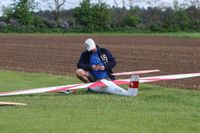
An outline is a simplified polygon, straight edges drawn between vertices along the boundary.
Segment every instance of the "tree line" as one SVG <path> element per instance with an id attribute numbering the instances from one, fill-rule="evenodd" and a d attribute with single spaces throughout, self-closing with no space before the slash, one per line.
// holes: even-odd
<path id="1" fill-rule="evenodd" d="M 111 6 L 100 0 L 96 3 L 92 3 L 91 0 L 82 0 L 79 6 L 68 10 L 61 8 L 67 0 L 54 0 L 54 9 L 50 10 L 40 11 L 35 11 L 38 5 L 38 3 L 33 0 L 13 0 L 13 4 L 7 7 L 3 7 L 3 15 L 0 19 L 0 32 L 39 32 L 105 32 L 177 32 L 181 31 L 188 32 L 200 32 L 200 7 L 199 0 L 184 1 L 185 3 L 180 3 L 176 0 L 174 0 L 173 6 L 165 6 L 162 2 L 160 6 L 150 6 L 146 8 L 142 8 L 134 4 L 135 1 L 129 0 L 129 7 L 125 6 L 125 0 L 122 0 L 122 6 L 118 6 L 118 1 L 114 0 L 115 5 Z M 154 4 L 160 0 L 153 0 Z M 151 1 L 145 1 L 150 3 Z"/>

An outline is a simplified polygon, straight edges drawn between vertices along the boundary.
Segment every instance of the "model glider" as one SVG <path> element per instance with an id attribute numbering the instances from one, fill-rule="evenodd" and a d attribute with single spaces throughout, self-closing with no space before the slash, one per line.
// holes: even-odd
<path id="1" fill-rule="evenodd" d="M 105 79 L 91 83 L 84 84 L 86 83 L 68 85 L 62 86 L 49 87 L 43 88 L 39 88 L 24 90 L 13 91 L 7 92 L 0 92 L 0 96 L 9 96 L 18 95 L 33 94 L 37 93 L 54 92 L 65 91 L 70 90 L 74 90 L 86 88 L 89 88 L 94 91 L 98 92 L 102 92 L 120 95 L 129 96 L 137 96 L 138 93 L 139 83 L 144 83 L 160 81 L 171 80 L 181 79 L 195 77 L 199 77 L 200 75 L 200 73 L 190 73 L 188 74 L 183 74 L 167 75 L 159 76 L 147 77 L 139 78 L 139 76 L 137 75 L 132 75 L 130 79 L 123 79 L 110 81 Z M 123 84 L 127 84 L 129 85 L 128 90 L 126 90 L 119 86 L 117 85 L 125 85 Z"/>

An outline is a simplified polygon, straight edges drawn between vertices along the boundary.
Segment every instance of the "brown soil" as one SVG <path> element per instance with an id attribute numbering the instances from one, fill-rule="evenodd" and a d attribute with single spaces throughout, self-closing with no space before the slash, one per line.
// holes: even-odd
<path id="1" fill-rule="evenodd" d="M 195 72 L 200 72 L 200 39 L 182 38 L 167 37 L 145 36 L 121 36 L 117 35 L 113 36 L 97 36 L 85 35 L 83 36 L 79 35 L 75 36 L 57 35 L 13 35 L 0 35 L 0 69 L 7 70 L 13 70 L 29 72 L 41 72 L 57 74 L 68 75 L 73 74 L 76 68 L 76 64 L 79 58 L 80 54 L 84 48 L 83 44 L 86 38 L 91 37 L 95 39 L 99 46 L 108 48 L 112 53 L 116 59 L 117 65 L 114 70 L 116 72 L 130 71 L 137 70 L 156 69 L 160 69 L 162 73 L 154 73 L 140 76 L 147 76 L 154 75 L 173 74 Z M 159 84 L 163 85 L 179 87 L 191 89 L 196 89 L 200 90 L 200 78 L 192 78 L 188 79 L 163 82 L 159 82 Z"/>

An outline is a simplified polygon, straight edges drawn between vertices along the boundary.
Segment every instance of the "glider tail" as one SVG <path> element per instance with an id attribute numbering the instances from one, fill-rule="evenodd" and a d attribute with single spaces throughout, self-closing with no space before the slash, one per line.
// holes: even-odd
<path id="1" fill-rule="evenodd" d="M 128 96 L 137 96 L 138 95 L 139 81 L 139 76 L 137 75 L 132 75 L 130 81 L 128 89 Z"/>

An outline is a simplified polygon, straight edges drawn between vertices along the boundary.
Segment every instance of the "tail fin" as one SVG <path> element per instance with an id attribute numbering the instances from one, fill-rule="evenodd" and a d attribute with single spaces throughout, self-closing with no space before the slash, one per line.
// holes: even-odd
<path id="1" fill-rule="evenodd" d="M 139 81 L 139 76 L 137 75 L 132 75 L 131 77 L 129 86 L 128 91 L 128 96 L 137 96 L 138 95 Z"/>

